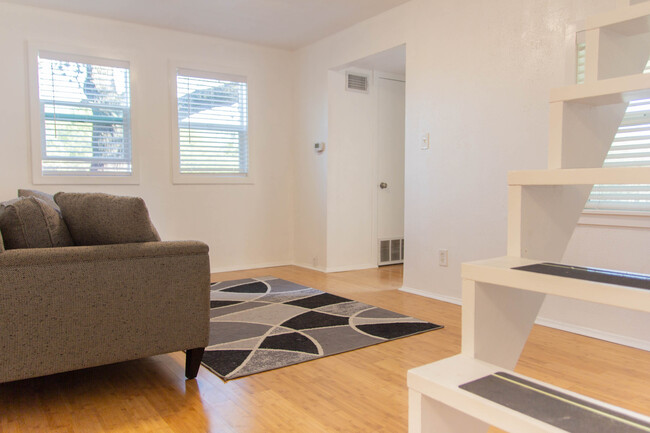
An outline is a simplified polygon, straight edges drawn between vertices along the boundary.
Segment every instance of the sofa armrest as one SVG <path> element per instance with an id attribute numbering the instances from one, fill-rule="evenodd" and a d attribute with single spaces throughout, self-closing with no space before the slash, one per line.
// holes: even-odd
<path id="1" fill-rule="evenodd" d="M 193 255 L 204 255 L 208 253 L 208 245 L 198 241 L 164 241 L 162 242 L 150 242 L 123 244 L 90 246 L 81 246 L 49 248 L 14 249 L 4 251 L 0 256 L 0 268 L 7 266 L 15 267 L 52 265 L 72 263 L 94 262 L 100 260 L 113 260 L 117 261 L 157 257 L 167 257 Z"/>
<path id="2" fill-rule="evenodd" d="M 191 241 L 171 241 L 97 246 L 15 250 L 8 250 L 0 254 L 0 382 L 14 380 L 139 358 L 173 351 L 203 347 L 208 345 L 210 272 L 207 244 Z"/>

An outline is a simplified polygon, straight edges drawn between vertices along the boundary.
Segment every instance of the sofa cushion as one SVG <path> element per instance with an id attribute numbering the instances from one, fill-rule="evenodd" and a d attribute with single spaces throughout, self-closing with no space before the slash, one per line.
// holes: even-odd
<path id="1" fill-rule="evenodd" d="M 64 221 L 58 212 L 44 201 L 36 197 L 22 197 L 6 202 L 0 203 L 0 230 L 2 234 L 5 249 L 34 248 L 44 248 L 68 246 L 74 245 L 71 235 Z"/>
<path id="2" fill-rule="evenodd" d="M 22 189 L 18 189 L 18 197 L 34 197 L 38 198 L 42 200 L 53 208 L 60 213 L 60 207 L 55 203 L 53 195 L 43 192 L 35 190 Z"/>
<path id="3" fill-rule="evenodd" d="M 4 252 L 5 248 L 4 249 L 4 244 L 1 231 L 0 232 L 0 253 Z"/>
<path id="4" fill-rule="evenodd" d="M 101 193 L 68 193 L 60 192 L 54 195 L 54 199 L 61 209 L 62 215 L 67 224 L 73 239 L 76 245 L 100 245 L 159 241 L 160 237 L 150 220 L 148 210 L 142 198 L 118 196 Z"/>

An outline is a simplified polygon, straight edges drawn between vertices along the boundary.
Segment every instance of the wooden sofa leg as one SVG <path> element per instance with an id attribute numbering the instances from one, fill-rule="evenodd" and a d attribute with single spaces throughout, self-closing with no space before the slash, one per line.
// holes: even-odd
<path id="1" fill-rule="evenodd" d="M 196 348 L 194 349 L 190 349 L 186 351 L 186 358 L 185 375 L 188 380 L 193 379 L 197 376 L 205 348 Z"/>

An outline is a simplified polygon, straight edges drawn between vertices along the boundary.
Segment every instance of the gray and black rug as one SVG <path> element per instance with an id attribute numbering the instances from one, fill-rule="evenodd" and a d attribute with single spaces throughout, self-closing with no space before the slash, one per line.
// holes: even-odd
<path id="1" fill-rule="evenodd" d="M 273 277 L 257 278 L 213 283 L 211 294 L 211 312 L 210 345 L 203 356 L 203 365 L 224 379 L 228 380 L 352 350 L 399 338 L 442 328 L 442 326 L 423 321 Z"/>

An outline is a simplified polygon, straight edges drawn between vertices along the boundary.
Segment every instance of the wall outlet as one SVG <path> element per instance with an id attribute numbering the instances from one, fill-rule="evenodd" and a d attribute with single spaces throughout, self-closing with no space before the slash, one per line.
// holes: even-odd
<path id="1" fill-rule="evenodd" d="M 312 260 L 313 266 L 314 267 L 318 267 L 318 257 L 316 256 L 314 256 Z"/>
<path id="2" fill-rule="evenodd" d="M 446 267 L 448 266 L 448 250 L 444 249 L 438 250 L 439 266 Z"/>

